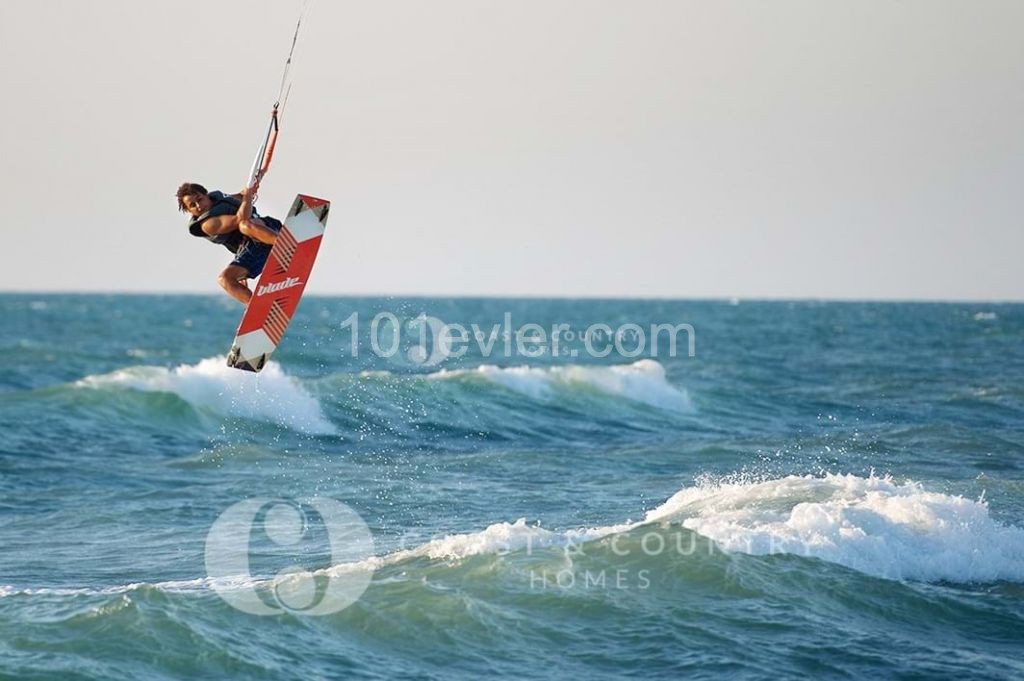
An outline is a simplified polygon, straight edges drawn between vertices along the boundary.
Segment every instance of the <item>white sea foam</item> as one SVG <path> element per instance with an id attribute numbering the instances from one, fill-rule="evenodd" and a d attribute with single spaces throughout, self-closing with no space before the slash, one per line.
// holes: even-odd
<path id="1" fill-rule="evenodd" d="M 656 360 L 644 359 L 631 364 L 606 366 L 565 365 L 539 368 L 527 366 L 503 368 L 492 365 L 482 365 L 473 369 L 443 370 L 427 375 L 430 379 L 439 380 L 471 376 L 476 376 L 514 391 L 535 399 L 549 399 L 559 389 L 584 387 L 672 411 L 692 411 L 692 402 L 684 389 L 677 388 L 667 381 L 664 367 Z"/>
<path id="2" fill-rule="evenodd" d="M 553 531 L 543 528 L 539 524 L 529 525 L 523 517 L 512 523 L 505 522 L 493 524 L 481 531 L 462 534 L 455 534 L 433 539 L 415 548 L 390 554 L 386 558 L 386 562 L 395 562 L 409 558 L 422 557 L 433 559 L 461 559 L 476 555 L 501 554 L 515 551 L 576 546 L 582 543 L 632 529 L 636 525 L 631 523 L 619 525 Z"/>
<path id="3" fill-rule="evenodd" d="M 783 478 L 757 482 L 708 483 L 682 489 L 663 504 L 648 512 L 643 521 L 588 528 L 552 530 L 521 520 L 493 524 L 479 531 L 442 536 L 410 548 L 331 567 L 322 572 L 340 574 L 354 570 L 373 570 L 418 558 L 456 561 L 478 555 L 493 555 L 548 548 L 579 548 L 582 543 L 656 524 L 677 523 L 713 540 L 725 551 L 753 554 L 788 553 L 814 557 L 883 578 L 966 583 L 1002 580 L 1024 582 L 1024 529 L 992 520 L 986 502 L 928 491 L 916 482 L 898 483 L 889 478 L 827 475 Z M 113 595 L 149 586 L 168 592 L 186 592 L 210 589 L 249 589 L 267 583 L 268 577 L 244 575 L 216 580 L 202 578 L 146 584 L 138 583 L 102 588 L 22 588 L 0 585 L 0 598 L 16 594 L 85 595 Z"/>
<path id="4" fill-rule="evenodd" d="M 729 483 L 685 488 L 647 515 L 647 520 L 680 520 L 682 525 L 710 538 L 726 550 L 760 555 L 783 552 L 815 557 L 879 577 L 928 581 L 983 582 L 998 580 L 1024 581 L 1024 529 L 999 523 L 991 517 L 986 502 L 927 491 L 916 482 L 896 483 L 890 478 L 827 475 L 823 477 L 789 477 L 761 482 Z"/>
<path id="5" fill-rule="evenodd" d="M 212 357 L 193 365 L 181 365 L 173 369 L 153 366 L 130 367 L 107 374 L 87 377 L 78 381 L 75 385 L 91 388 L 104 388 L 117 387 L 143 391 L 173 393 L 197 407 L 212 410 L 225 415 L 273 422 L 301 432 L 316 434 L 333 434 L 337 431 L 324 415 L 318 402 L 293 378 L 285 374 L 277 363 L 271 362 L 258 375 L 227 367 L 223 357 Z"/>
<path id="6" fill-rule="evenodd" d="M 123 594 L 142 589 L 151 588 L 170 593 L 187 593 L 205 590 L 215 587 L 226 588 L 251 588 L 267 581 L 251 576 L 234 578 L 214 579 L 207 577 L 188 580 L 173 580 L 155 583 L 139 582 L 103 587 L 58 587 L 18 588 L 8 585 L 0 585 L 0 598 L 16 595 L 69 596 L 111 596 Z"/>
<path id="7" fill-rule="evenodd" d="M 973 319 L 979 321 L 989 321 L 996 320 L 998 317 L 996 313 L 992 312 L 978 312 L 974 315 Z"/>
<path id="8" fill-rule="evenodd" d="M 478 555 L 501 555 L 509 552 L 574 546 L 635 527 L 636 523 L 584 529 L 554 531 L 528 524 L 523 517 L 513 523 L 503 522 L 490 525 L 482 531 L 449 535 L 433 539 L 410 549 L 403 549 L 379 556 L 370 556 L 354 562 L 336 565 L 315 572 L 319 574 L 340 575 L 353 571 L 371 571 L 417 558 L 456 561 Z M 232 577 L 216 578 L 205 577 L 188 580 L 176 580 L 153 583 L 141 582 L 105 587 L 61 587 L 17 588 L 0 584 L 0 598 L 12 595 L 88 596 L 109 596 L 122 594 L 148 587 L 171 593 L 188 593 L 215 588 L 219 591 L 247 590 L 288 579 L 288 576 L 237 575 Z"/>
<path id="9" fill-rule="evenodd" d="M 814 557 L 879 577 L 925 581 L 984 582 L 999 580 L 1024 581 L 1024 529 L 999 523 L 991 517 L 986 502 L 929 491 L 916 482 L 898 483 L 889 478 L 830 475 L 785 478 L 765 481 L 705 484 L 684 488 L 660 506 L 648 512 L 643 521 L 604 526 L 554 531 L 520 520 L 493 524 L 480 531 L 436 538 L 421 545 L 347 567 L 379 567 L 412 558 L 457 560 L 476 555 L 572 546 L 657 523 L 677 523 L 711 539 L 726 551 L 752 554 L 789 553 Z"/>
<path id="10" fill-rule="evenodd" d="M 684 488 L 639 522 L 557 531 L 526 523 L 525 519 L 493 524 L 480 531 L 440 537 L 416 547 L 340 568 L 377 568 L 412 558 L 456 560 L 478 555 L 571 546 L 655 524 L 677 523 L 715 541 L 722 550 L 752 554 L 787 553 L 815 557 L 882 578 L 957 582 L 1024 581 L 1024 529 L 995 522 L 985 502 L 929 491 L 915 482 L 897 483 L 889 478 L 828 475 L 821 477 L 789 477 L 767 481 L 706 484 Z"/>

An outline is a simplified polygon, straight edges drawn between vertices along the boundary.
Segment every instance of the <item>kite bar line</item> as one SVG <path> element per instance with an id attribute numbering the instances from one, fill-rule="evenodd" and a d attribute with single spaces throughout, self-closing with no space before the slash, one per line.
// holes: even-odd
<path id="1" fill-rule="evenodd" d="M 252 168 L 247 186 L 251 189 L 260 182 L 269 169 L 276 143 L 279 130 L 278 107 L 276 103 L 271 114 L 271 119 L 266 134 L 258 151 Z"/>
<path id="2" fill-rule="evenodd" d="M 285 63 L 278 95 L 271 113 L 271 119 L 265 136 L 260 146 L 251 170 L 247 186 L 251 188 L 260 183 L 270 167 L 280 127 L 279 121 L 283 113 L 291 87 L 290 80 L 290 69 L 302 21 L 312 3 L 312 0 L 304 0 L 296 26 L 288 55 Z"/>

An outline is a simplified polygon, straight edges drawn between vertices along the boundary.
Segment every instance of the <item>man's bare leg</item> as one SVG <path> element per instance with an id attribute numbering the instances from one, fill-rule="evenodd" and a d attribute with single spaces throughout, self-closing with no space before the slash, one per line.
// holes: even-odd
<path id="1" fill-rule="evenodd" d="M 244 305 L 247 305 L 252 295 L 252 293 L 247 284 L 248 275 L 249 273 L 248 269 L 239 265 L 229 265 L 220 274 L 218 280 L 223 289 L 230 295 Z"/>
<path id="2" fill-rule="evenodd" d="M 262 243 L 272 245 L 276 242 L 277 234 L 265 226 L 262 219 L 250 217 L 246 219 L 239 219 L 239 230 L 242 234 Z"/>

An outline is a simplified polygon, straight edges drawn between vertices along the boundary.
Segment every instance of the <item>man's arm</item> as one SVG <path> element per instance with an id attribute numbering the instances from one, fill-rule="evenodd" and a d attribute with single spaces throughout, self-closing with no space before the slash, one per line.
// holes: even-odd
<path id="1" fill-rule="evenodd" d="M 201 228 L 203 232 L 209 236 L 214 236 L 226 234 L 239 229 L 238 219 L 236 215 L 224 215 L 222 216 L 210 217 L 203 221 Z"/>
<path id="2" fill-rule="evenodd" d="M 244 224 L 250 220 L 252 214 L 253 208 L 254 195 L 258 189 L 258 184 L 252 187 L 247 187 L 242 190 L 241 195 L 241 202 L 236 214 L 238 224 Z"/>
<path id="3" fill-rule="evenodd" d="M 244 189 L 242 193 L 242 201 L 235 216 L 238 227 L 243 234 L 260 242 L 271 245 L 276 243 L 277 234 L 271 230 L 267 229 L 260 219 L 252 217 L 254 196 L 258 188 L 258 184 L 252 187 Z"/>

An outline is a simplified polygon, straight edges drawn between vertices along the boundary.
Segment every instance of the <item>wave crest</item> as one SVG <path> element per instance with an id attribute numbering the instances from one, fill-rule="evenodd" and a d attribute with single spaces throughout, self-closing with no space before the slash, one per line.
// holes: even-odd
<path id="1" fill-rule="evenodd" d="M 549 399 L 559 389 L 585 388 L 671 411 L 691 411 L 693 406 L 688 394 L 667 381 L 664 367 L 656 360 L 644 359 L 631 364 L 607 366 L 593 366 L 573 365 L 542 367 L 521 366 L 504 368 L 493 365 L 482 365 L 472 369 L 442 370 L 428 375 L 428 379 L 439 380 L 478 377 L 534 399 Z"/>
<path id="2" fill-rule="evenodd" d="M 224 357 L 211 357 L 192 365 L 184 364 L 172 369 L 155 366 L 130 367 L 105 374 L 85 377 L 74 384 L 79 387 L 98 389 L 124 389 L 175 394 L 195 407 L 213 411 L 225 415 L 272 422 L 305 433 L 327 435 L 336 434 L 337 430 L 323 413 L 320 404 L 293 378 L 284 373 L 277 363 L 271 362 L 258 375 L 227 367 Z"/>
<path id="3" fill-rule="evenodd" d="M 752 554 L 789 553 L 818 558 L 882 578 L 959 582 L 1024 581 L 1024 529 L 1003 525 L 992 518 L 986 502 L 927 491 L 917 482 L 898 483 L 889 478 L 828 474 L 823 477 L 793 476 L 768 481 L 709 484 L 684 489 L 647 515 L 647 521 L 680 520 L 683 526 L 709 538 L 726 550 Z"/>

